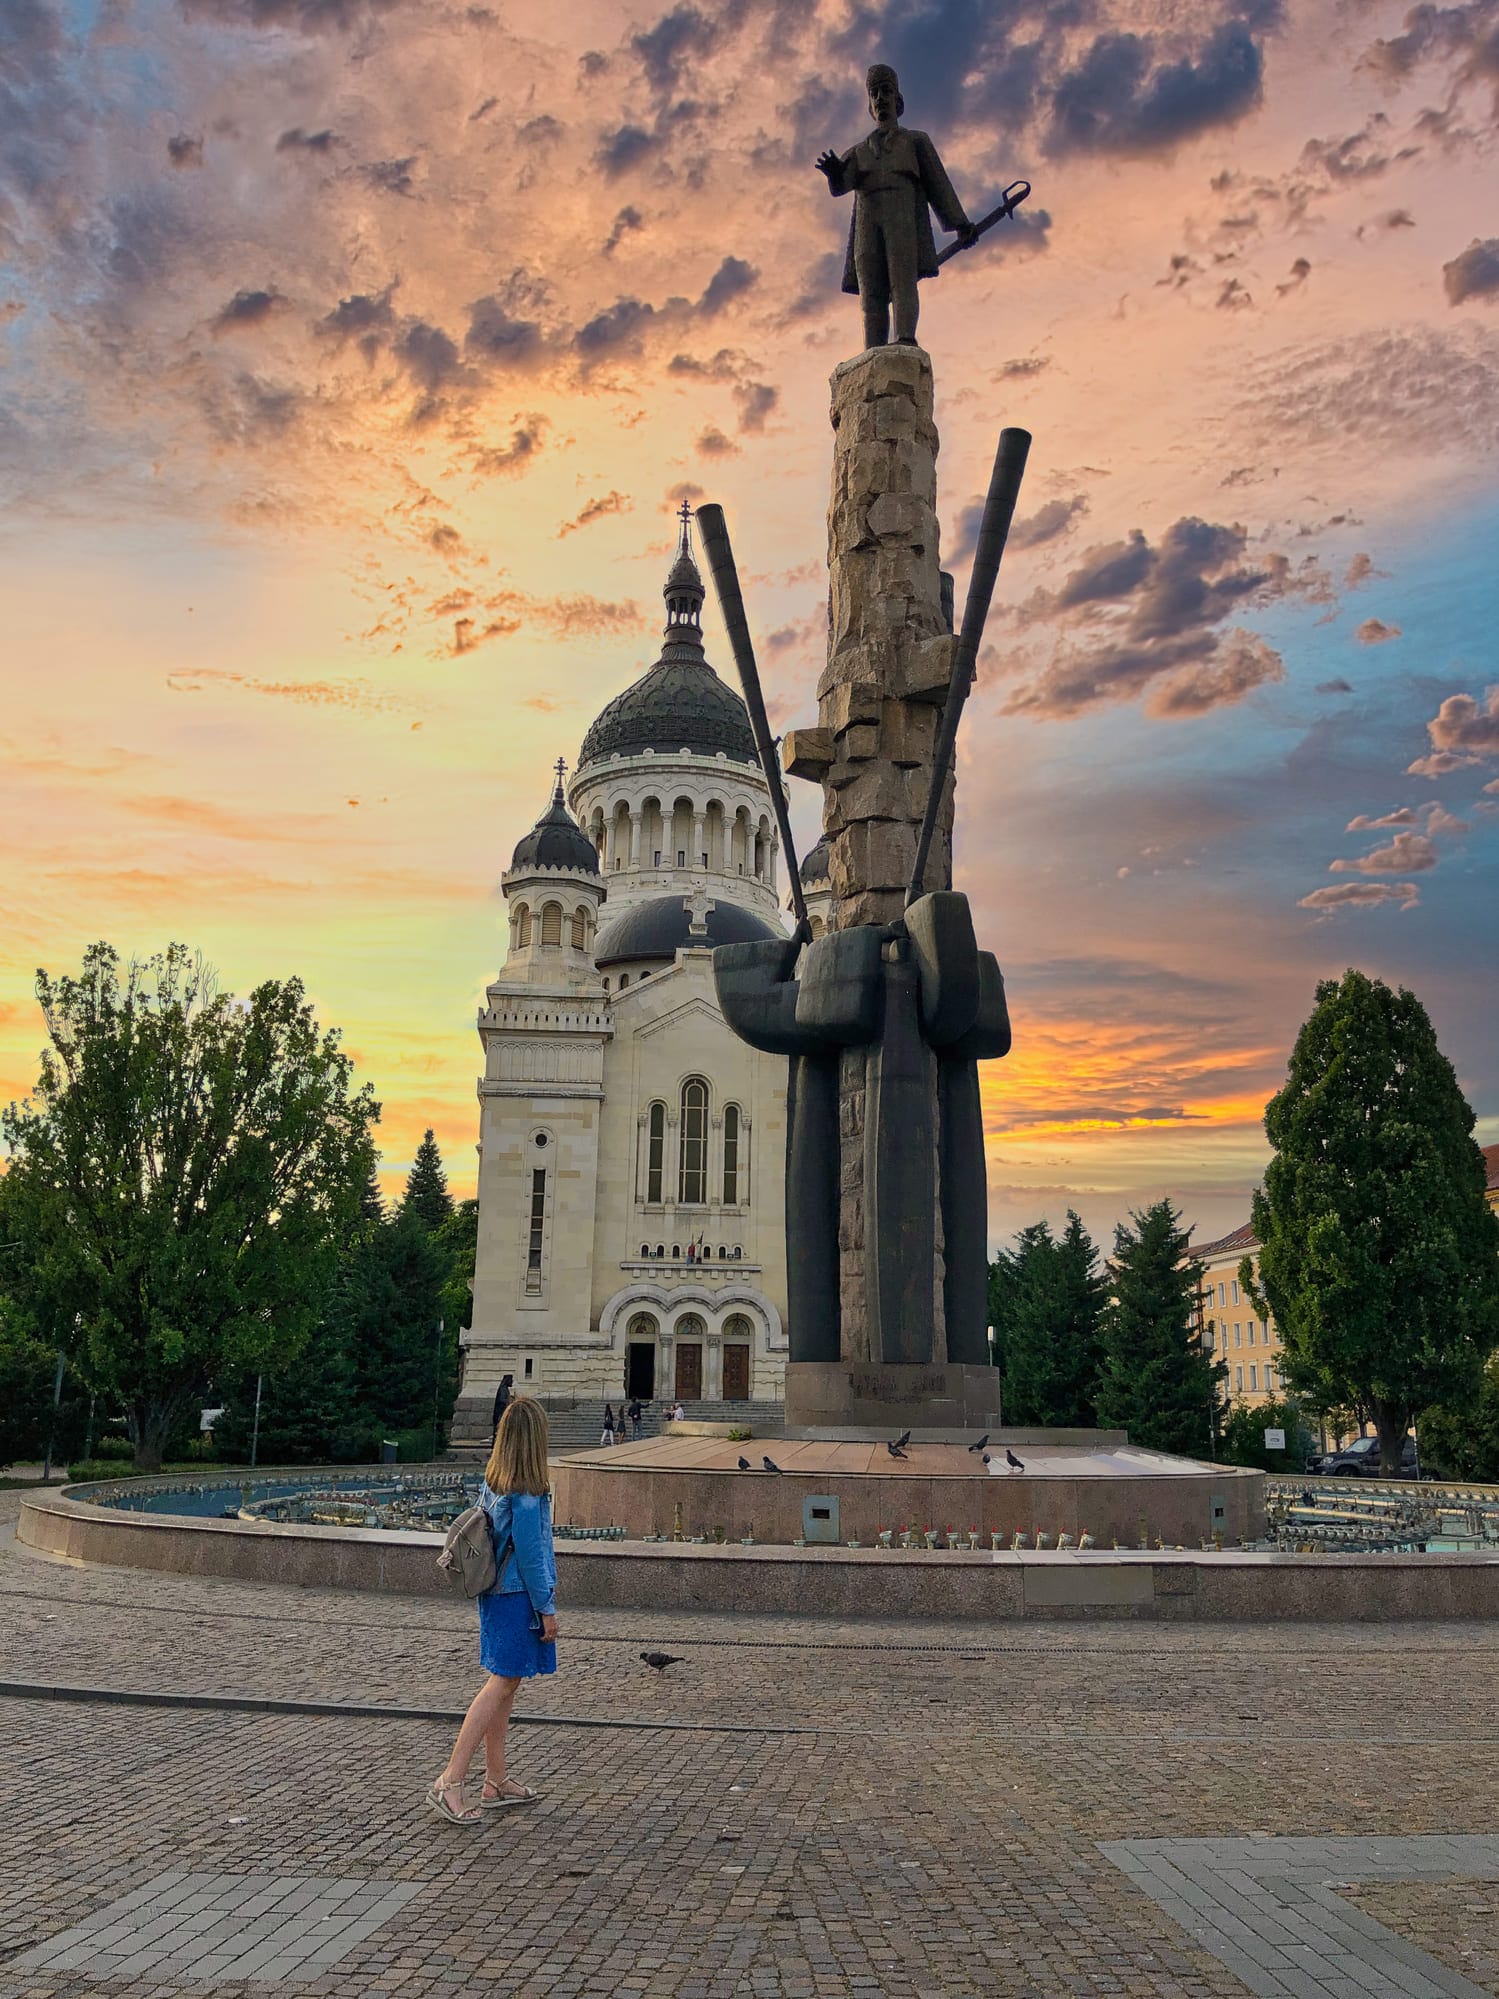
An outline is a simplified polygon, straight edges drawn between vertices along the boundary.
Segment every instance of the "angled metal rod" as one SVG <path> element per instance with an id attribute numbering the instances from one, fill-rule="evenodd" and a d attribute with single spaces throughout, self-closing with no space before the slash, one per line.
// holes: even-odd
<path id="1" fill-rule="evenodd" d="M 807 909 L 783 789 L 723 509 L 709 502 L 695 511 L 703 548 L 712 574 L 721 612 L 736 663 L 760 762 L 770 791 L 782 849 L 787 861 L 792 903 L 799 927 L 808 927 Z"/>
<path id="2" fill-rule="evenodd" d="M 982 516 L 954 663 L 933 758 L 932 784 L 921 827 L 913 871 L 906 899 L 907 908 L 920 897 L 939 811 L 953 757 L 961 714 L 975 677 L 977 657 L 1000 564 L 1014 512 L 1032 438 L 1023 428 L 1002 430 Z"/>

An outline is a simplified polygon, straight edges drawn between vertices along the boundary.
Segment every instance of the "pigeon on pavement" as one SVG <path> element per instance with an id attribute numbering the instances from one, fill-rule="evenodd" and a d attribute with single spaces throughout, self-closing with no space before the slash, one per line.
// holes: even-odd
<path id="1" fill-rule="evenodd" d="M 1017 1458 L 1007 1446 L 1005 1455 L 1007 1463 L 1012 1471 L 1016 1470 L 1023 1471 L 1025 1467 L 1022 1461 Z"/>
<path id="2" fill-rule="evenodd" d="M 909 1428 L 895 1440 L 897 1449 L 901 1449 L 911 1441 L 912 1432 Z"/>
<path id="3" fill-rule="evenodd" d="M 674 1663 L 683 1663 L 681 1655 L 670 1655 L 663 1652 L 651 1651 L 642 1651 L 639 1656 L 641 1660 L 659 1674 Z"/>
<path id="4" fill-rule="evenodd" d="M 762 1457 L 763 1465 L 766 1470 L 773 1473 L 780 1473 L 781 1469 L 768 1455 Z"/>
<path id="5" fill-rule="evenodd" d="M 737 1461 L 737 1468 L 743 1472 L 752 1468 L 748 1459 L 741 1455 Z"/>
<path id="6" fill-rule="evenodd" d="M 985 1433 L 976 1443 L 967 1447 L 970 1452 L 981 1453 L 985 1450 L 989 1442 L 989 1433 Z"/>
<path id="7" fill-rule="evenodd" d="M 886 1449 L 891 1458 L 905 1461 L 907 1455 L 898 1442 L 887 1442 Z"/>

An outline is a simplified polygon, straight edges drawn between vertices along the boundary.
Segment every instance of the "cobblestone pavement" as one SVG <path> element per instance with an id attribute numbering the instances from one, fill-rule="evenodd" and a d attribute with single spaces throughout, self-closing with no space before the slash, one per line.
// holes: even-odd
<path id="1" fill-rule="evenodd" d="M 1110 1621 L 956 1626 L 566 1611 L 559 1675 L 523 1691 L 522 1710 L 606 1726 L 518 1726 L 511 1765 L 546 1796 L 471 1833 L 442 1825 L 420 1806 L 450 1736 L 438 1722 L 0 1700 L 0 1999 L 162 1999 L 209 1990 L 183 1973 L 172 1929 L 152 1965 L 101 1980 L 83 1955 L 49 1969 L 37 1949 L 170 1873 L 186 1907 L 252 1874 L 296 1894 L 356 1882 L 386 1915 L 341 1956 L 271 1986 L 216 1971 L 216 1995 L 627 1994 L 652 1999 L 1114 1995 L 1241 1999 L 1248 1988 L 1100 1850 L 1103 1842 L 1300 1835 L 1487 1834 L 1499 1821 L 1498 1629 L 1481 1625 L 1184 1627 Z M 0 1523 L 0 1679 L 460 1708 L 478 1683 L 472 1611 L 451 1602 L 288 1590 L 45 1563 L 5 1541 Z M 1348 1899 L 1482 1988 L 1495 1990 L 1492 1883 L 1367 1884 Z M 635 1656 L 652 1645 L 686 1655 L 659 1680 Z M 257 1882 L 258 1949 L 277 1926 Z"/>
<path id="2" fill-rule="evenodd" d="M 1457 1880 L 1448 1882 L 1385 1883 L 1351 1884 L 1343 1891 L 1349 1900 L 1396 1934 L 1486 1990 L 1499 1992 L 1499 1884 Z"/>

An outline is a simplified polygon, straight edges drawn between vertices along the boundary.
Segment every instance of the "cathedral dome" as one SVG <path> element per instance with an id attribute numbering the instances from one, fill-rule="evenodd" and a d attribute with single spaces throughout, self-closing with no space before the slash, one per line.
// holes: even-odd
<path id="1" fill-rule="evenodd" d="M 593 762 L 652 751 L 665 756 L 683 751 L 710 757 L 722 753 L 731 761 L 754 765 L 758 757 L 744 701 L 720 679 L 703 654 L 700 618 L 705 591 L 688 539 L 688 511 L 684 503 L 681 539 L 664 591 L 668 615 L 662 652 L 657 662 L 633 684 L 609 702 L 586 733 L 580 753 L 580 770 Z"/>
<path id="2" fill-rule="evenodd" d="M 598 856 L 593 844 L 569 812 L 564 799 L 561 772 L 548 809 L 516 846 L 511 863 L 511 872 L 534 868 L 570 869 L 596 875 L 600 872 Z"/>
<path id="3" fill-rule="evenodd" d="M 801 881 L 805 885 L 830 879 L 830 844 L 827 836 L 823 835 L 802 861 L 799 871 Z"/>
<path id="4" fill-rule="evenodd" d="M 667 896 L 645 902 L 607 925 L 596 939 L 595 962 L 601 971 L 614 964 L 648 960 L 671 962 L 681 947 L 710 948 L 722 945 L 773 940 L 785 941 L 785 932 L 737 904 L 720 900 L 705 913 L 703 933 L 692 935 L 693 918 L 687 897 Z"/>

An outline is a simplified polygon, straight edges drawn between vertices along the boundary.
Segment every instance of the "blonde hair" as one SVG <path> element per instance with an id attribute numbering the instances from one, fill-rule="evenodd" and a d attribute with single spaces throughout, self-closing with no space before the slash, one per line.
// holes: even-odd
<path id="1" fill-rule="evenodd" d="M 519 1493 L 545 1495 L 549 1492 L 548 1451 L 548 1423 L 544 1408 L 535 1398 L 523 1397 L 512 1400 L 503 1412 L 485 1472 L 485 1482 L 495 1493 Z"/>

